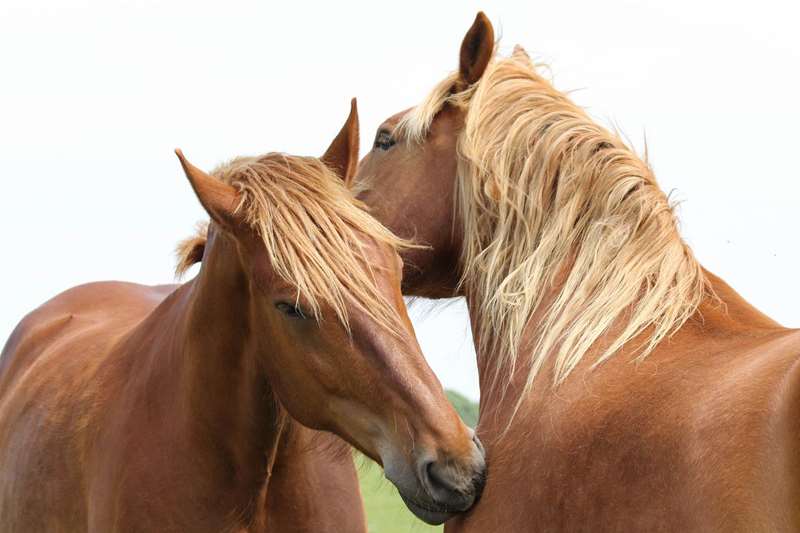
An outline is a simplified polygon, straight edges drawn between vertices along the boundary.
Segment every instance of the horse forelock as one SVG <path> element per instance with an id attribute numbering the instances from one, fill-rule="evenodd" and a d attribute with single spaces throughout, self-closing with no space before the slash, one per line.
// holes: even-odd
<path id="1" fill-rule="evenodd" d="M 465 126 L 458 140 L 458 170 L 456 180 L 456 212 L 464 230 L 461 285 L 476 312 L 478 349 L 494 355 L 495 380 L 508 380 L 518 364 L 528 365 L 527 380 L 519 401 L 523 400 L 546 362 L 553 368 L 553 385 L 560 384 L 602 336 L 604 348 L 593 365 L 602 363 L 635 337 L 648 339 L 636 349 L 637 359 L 645 358 L 659 342 L 677 330 L 694 314 L 704 297 L 712 294 L 704 272 L 679 234 L 672 204 L 658 186 L 650 167 L 616 134 L 605 129 L 537 73 L 527 54 L 516 52 L 509 58 L 494 58 L 479 81 L 461 92 L 453 92 L 457 73 L 446 77 L 423 102 L 402 119 L 396 132 L 410 142 L 423 142 L 437 113 L 448 103 L 465 111 Z M 533 344 L 521 350 L 523 334 L 535 327 Z M 534 313 L 541 318 L 534 327 L 529 324 Z"/>
<path id="2" fill-rule="evenodd" d="M 325 303 L 332 308 L 338 319 L 349 329 L 349 314 L 347 308 L 350 302 L 383 327 L 397 334 L 403 327 L 393 307 L 379 291 L 377 284 L 378 268 L 367 256 L 367 248 L 371 243 L 397 250 L 410 245 L 395 236 L 370 216 L 338 177 L 318 159 L 273 153 L 258 157 L 241 157 L 219 166 L 211 173 L 217 178 L 236 187 L 243 195 L 238 210 L 264 243 L 272 267 L 284 281 L 297 289 L 298 296 L 308 303 L 315 317 L 322 319 L 321 305 Z M 200 226 L 195 236 L 181 242 L 177 249 L 179 275 L 203 257 L 196 251 L 204 245 L 208 226 Z"/>

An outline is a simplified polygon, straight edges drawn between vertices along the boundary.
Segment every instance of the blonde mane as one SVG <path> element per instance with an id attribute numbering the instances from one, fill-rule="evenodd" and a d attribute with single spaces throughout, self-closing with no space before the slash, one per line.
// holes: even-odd
<path id="1" fill-rule="evenodd" d="M 592 346 L 602 350 L 593 365 L 601 364 L 631 340 L 645 333 L 643 345 L 633 347 L 638 359 L 646 357 L 656 345 L 686 323 L 710 289 L 702 269 L 680 236 L 671 204 L 658 186 L 651 170 L 619 137 L 593 122 L 588 115 L 537 73 L 528 56 L 519 48 L 511 57 L 493 60 L 478 83 L 454 94 L 457 73 L 443 80 L 420 106 L 411 111 L 398 125 L 398 134 L 413 142 L 422 142 L 437 112 L 447 103 L 465 110 L 465 125 L 458 142 L 459 158 L 455 209 L 464 229 L 461 285 L 471 301 L 481 350 L 496 354 L 496 375 L 511 375 L 518 363 L 529 365 L 524 398 L 541 369 L 552 356 L 553 384 L 561 384 Z M 521 348 L 522 336 L 536 312 L 535 344 Z"/>
<path id="2" fill-rule="evenodd" d="M 380 293 L 377 286 L 375 268 L 365 254 L 365 246 L 369 241 L 396 249 L 404 248 L 408 243 L 396 237 L 366 212 L 362 204 L 354 198 L 341 179 L 318 159 L 273 153 L 258 157 L 240 157 L 218 167 L 211 173 L 222 181 L 236 187 L 242 193 L 242 201 L 238 208 L 245 220 L 262 239 L 274 270 L 284 281 L 297 289 L 297 295 L 319 321 L 322 317 L 321 303 L 331 307 L 339 320 L 349 329 L 347 305 L 353 304 L 382 326 L 395 333 L 401 331 L 402 326 L 392 306 Z M 179 274 L 201 259 L 207 228 L 200 226 L 197 235 L 180 243 L 177 250 Z"/>

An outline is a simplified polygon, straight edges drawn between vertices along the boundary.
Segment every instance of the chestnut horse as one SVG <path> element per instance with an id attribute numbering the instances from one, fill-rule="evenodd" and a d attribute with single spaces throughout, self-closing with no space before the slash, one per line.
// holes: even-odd
<path id="1" fill-rule="evenodd" d="M 356 178 L 371 212 L 393 232 L 431 247 L 405 251 L 404 293 L 433 297 L 466 296 L 477 354 L 481 393 L 479 434 L 486 444 L 489 476 L 481 501 L 470 512 L 447 523 L 447 532 L 606 531 L 795 531 L 800 529 L 800 331 L 787 329 L 756 310 L 723 281 L 701 267 L 679 235 L 673 211 L 648 166 L 619 137 L 600 126 L 539 74 L 521 47 L 508 58 L 495 58 L 493 27 L 481 12 L 462 42 L 458 70 L 438 84 L 419 106 L 389 118 L 378 130 L 373 149 L 362 161 Z"/>
<path id="2" fill-rule="evenodd" d="M 363 531 L 365 527 L 351 458 L 327 467 L 319 457 L 300 465 L 290 464 L 310 443 L 306 427 L 335 433 L 381 465 L 414 513 L 426 520 L 437 523 L 471 506 L 482 484 L 484 465 L 482 446 L 453 410 L 419 350 L 400 292 L 401 263 L 396 249 L 404 244 L 369 216 L 345 187 L 357 164 L 357 126 L 355 110 L 322 159 L 275 154 L 237 159 L 208 175 L 177 155 L 200 202 L 212 219 L 207 240 L 186 245 L 183 266 L 202 258 L 198 277 L 182 285 L 149 287 L 121 282 L 94 283 L 67 290 L 24 318 L 10 338 L 0 359 L 0 531 L 51 531 L 297 531 L 303 523 L 306 531 Z M 306 490 L 328 509 L 323 523 L 307 523 Z"/>

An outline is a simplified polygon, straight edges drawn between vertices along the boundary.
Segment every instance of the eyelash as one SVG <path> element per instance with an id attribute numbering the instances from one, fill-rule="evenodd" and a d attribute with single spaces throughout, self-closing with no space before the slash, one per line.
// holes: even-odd
<path id="1" fill-rule="evenodd" d="M 300 307 L 284 302 L 279 302 L 275 304 L 277 309 L 290 318 L 297 319 L 306 319 L 307 316 Z"/>
<path id="2" fill-rule="evenodd" d="M 396 141 L 393 139 L 389 133 L 382 131 L 377 134 L 374 144 L 374 148 L 379 149 L 386 151 L 395 145 Z"/>

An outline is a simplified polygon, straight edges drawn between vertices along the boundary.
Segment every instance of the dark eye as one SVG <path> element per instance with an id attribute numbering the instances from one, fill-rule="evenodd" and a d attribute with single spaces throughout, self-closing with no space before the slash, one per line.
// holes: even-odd
<path id="1" fill-rule="evenodd" d="M 395 145 L 395 141 L 389 132 L 384 130 L 380 130 L 376 136 L 374 144 L 374 148 L 384 150 L 388 150 Z"/>
<path id="2" fill-rule="evenodd" d="M 275 304 L 277 309 L 290 318 L 295 319 L 305 319 L 306 315 L 299 306 L 294 305 L 284 302 L 279 302 Z"/>

